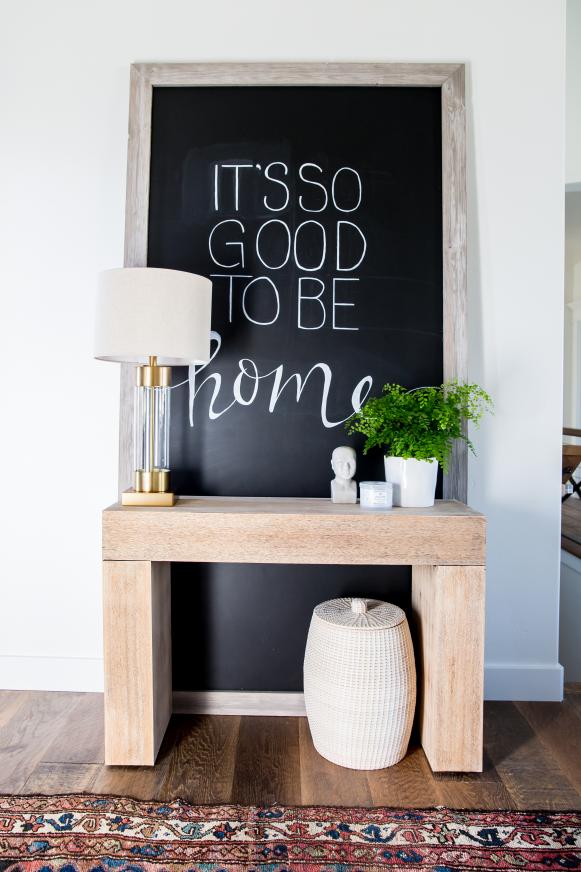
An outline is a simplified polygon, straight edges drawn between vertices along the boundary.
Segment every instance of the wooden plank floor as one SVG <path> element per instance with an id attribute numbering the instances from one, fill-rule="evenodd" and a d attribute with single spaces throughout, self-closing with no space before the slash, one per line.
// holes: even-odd
<path id="1" fill-rule="evenodd" d="M 169 800 L 178 797 L 194 803 L 270 803 L 363 806 L 429 806 L 441 804 L 461 808 L 581 809 L 581 685 L 569 688 L 564 703 L 485 703 L 485 772 L 475 775 L 433 774 L 415 738 L 405 759 L 395 767 L 375 772 L 361 772 L 340 768 L 319 757 L 313 746 L 305 718 L 230 717 L 174 715 L 155 767 L 106 767 L 103 762 L 102 695 L 96 694 L 0 691 L 0 793 L 30 793 L 87 792 L 123 794 L 145 799 Z"/>

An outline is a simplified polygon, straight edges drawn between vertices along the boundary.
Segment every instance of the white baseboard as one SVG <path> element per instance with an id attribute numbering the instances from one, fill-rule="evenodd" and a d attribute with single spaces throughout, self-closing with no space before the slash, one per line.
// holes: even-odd
<path id="1" fill-rule="evenodd" d="M 299 692 L 254 692 L 202 691 L 194 692 L 174 691 L 173 696 L 173 713 L 194 714 L 252 715 L 273 716 L 305 716 L 304 694 Z"/>
<path id="2" fill-rule="evenodd" d="M 13 690 L 48 690 L 98 692 L 103 691 L 103 666 L 101 658 L 57 657 L 0 655 L 0 689 Z M 174 711 L 184 713 L 202 713 L 284 715 L 305 715 L 303 693 L 229 692 L 209 691 L 205 692 L 173 692 Z M 559 664 L 538 665 L 490 663 L 485 666 L 484 699 L 496 700 L 558 701 L 562 699 L 563 669 Z"/>
<path id="3" fill-rule="evenodd" d="M 0 655 L 0 689 L 9 690 L 39 690 L 62 691 L 103 692 L 103 662 L 101 658 L 61 657 L 25 655 Z"/>
<path id="4" fill-rule="evenodd" d="M 287 716 L 304 716 L 306 712 L 303 693 L 218 691 L 188 692 L 173 692 L 173 709 L 174 713 L 197 714 Z M 510 664 L 490 664 L 485 669 L 485 700 L 561 701 L 563 692 L 563 668 L 558 664 L 552 665 L 526 666 Z"/>
<path id="5" fill-rule="evenodd" d="M 534 665 L 502 663 L 490 663 L 485 665 L 484 690 L 484 696 L 485 700 L 542 701 L 561 701 L 563 697 L 563 667 L 559 664 L 542 664 Z"/>

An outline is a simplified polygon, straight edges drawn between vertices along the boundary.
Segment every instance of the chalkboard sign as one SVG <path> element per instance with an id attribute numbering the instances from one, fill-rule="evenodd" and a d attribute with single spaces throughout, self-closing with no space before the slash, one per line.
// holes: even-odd
<path id="1" fill-rule="evenodd" d="M 329 497 L 331 450 L 341 443 L 358 448 L 358 480 L 384 477 L 380 452 L 363 458 L 359 439 L 345 436 L 344 421 L 387 381 L 414 386 L 440 383 L 444 377 L 442 125 L 441 92 L 437 87 L 172 85 L 152 88 L 146 265 L 186 270 L 213 278 L 212 359 L 204 368 L 174 371 L 171 442 L 172 483 L 178 493 L 247 496 Z M 172 568 L 175 689 L 299 690 L 306 632 L 313 605 L 324 599 L 345 594 L 377 596 L 408 604 L 409 574 L 406 568 L 233 566 L 217 564 L 209 566 L 176 565 Z"/>
<path id="2" fill-rule="evenodd" d="M 442 279 L 441 110 L 438 90 L 431 88 L 159 88 L 153 94 L 148 265 L 187 270 L 213 278 L 213 358 L 172 399 L 172 477 L 177 492 L 246 496 L 329 496 L 330 453 L 336 445 L 349 442 L 342 424 L 369 394 L 377 394 L 388 380 L 412 387 L 442 382 Z M 378 454 L 359 459 L 359 478 L 382 477 L 382 457 Z"/>

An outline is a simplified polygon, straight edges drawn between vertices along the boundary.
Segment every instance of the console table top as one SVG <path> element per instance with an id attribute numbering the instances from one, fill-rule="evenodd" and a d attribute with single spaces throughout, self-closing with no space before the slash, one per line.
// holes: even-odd
<path id="1" fill-rule="evenodd" d="M 212 497 L 180 497 L 173 507 L 136 507 L 114 504 L 103 512 L 103 559 L 108 560 L 133 560 L 207 562 L 326 564 L 484 565 L 485 560 L 485 516 L 457 501 L 437 501 L 431 508 L 362 509 L 359 504 L 335 504 L 327 499 Z"/>
<path id="2" fill-rule="evenodd" d="M 148 507 L 124 506 L 119 502 L 113 504 L 104 511 L 117 511 L 135 513 L 151 512 L 167 514 L 182 512 L 208 513 L 293 514 L 323 515 L 386 516 L 410 515 L 415 516 L 438 517 L 445 516 L 480 517 L 484 516 L 457 500 L 436 500 L 434 506 L 425 508 L 409 508 L 395 507 L 383 510 L 362 508 L 359 504 L 338 504 L 324 498 L 227 497 L 209 496 L 183 496 L 178 498 L 174 507 Z"/>

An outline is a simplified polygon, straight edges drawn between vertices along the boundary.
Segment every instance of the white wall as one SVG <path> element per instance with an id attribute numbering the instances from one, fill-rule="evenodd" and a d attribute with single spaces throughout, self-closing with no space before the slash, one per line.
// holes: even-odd
<path id="1" fill-rule="evenodd" d="M 479 459 L 470 466 L 470 502 L 490 516 L 487 636 L 487 694 L 492 697 L 558 698 L 562 673 L 557 662 L 562 328 L 564 141 L 564 0 L 439 0 L 360 0 L 356 3 L 319 0 L 223 2 L 103 0 L 99 3 L 32 0 L 5 8 L 1 38 L 0 210 L 3 385 L 1 543 L 2 607 L 0 687 L 100 688 L 99 511 L 115 498 L 117 399 L 116 367 L 92 362 L 92 296 L 95 271 L 122 263 L 123 223 L 129 64 L 133 61 L 209 60 L 462 61 L 468 62 L 470 376 L 494 394 L 498 413 L 478 433 Z"/>
<path id="2" fill-rule="evenodd" d="M 566 21 L 566 182 L 569 190 L 581 191 L 581 0 L 567 0 Z"/>

